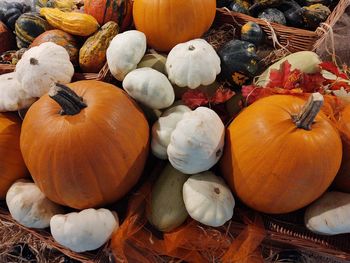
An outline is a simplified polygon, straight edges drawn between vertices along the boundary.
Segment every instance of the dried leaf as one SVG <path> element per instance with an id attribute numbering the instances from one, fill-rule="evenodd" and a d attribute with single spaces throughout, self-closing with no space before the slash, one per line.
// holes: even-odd
<path id="1" fill-rule="evenodd" d="M 234 96 L 235 92 L 227 88 L 226 88 L 221 87 L 217 89 L 212 97 L 210 97 L 205 93 L 203 91 L 195 90 L 190 90 L 185 92 L 182 97 L 182 101 L 189 107 L 192 109 L 194 109 L 200 106 L 204 106 L 209 104 L 209 103 L 214 105 L 224 103 Z"/>
<path id="2" fill-rule="evenodd" d="M 338 77 L 348 80 L 349 79 L 347 75 L 348 74 L 343 73 L 333 62 L 323 62 L 319 65 L 321 69 L 325 71 L 330 71 L 328 72 L 332 73 Z"/>
<path id="3" fill-rule="evenodd" d="M 197 90 L 188 90 L 190 91 L 186 91 L 182 96 L 182 100 L 185 104 L 186 105 L 192 109 L 194 109 L 198 107 L 206 105 L 209 103 L 209 99 L 205 93 L 201 91 Z"/>
<path id="4" fill-rule="evenodd" d="M 348 82 L 341 81 L 337 81 L 332 83 L 331 82 L 330 89 L 333 90 L 337 90 L 344 89 L 346 91 L 350 91 L 350 83 Z"/>
<path id="5" fill-rule="evenodd" d="M 271 88 L 278 87 L 282 88 L 284 87 L 286 82 L 292 82 L 293 80 L 294 79 L 289 79 L 290 77 L 293 78 L 295 77 L 295 73 L 293 76 L 290 76 L 291 72 L 291 64 L 287 61 L 286 61 L 281 64 L 280 69 L 275 69 L 271 70 L 270 75 L 270 80 L 266 87 L 273 87 Z"/>
<path id="6" fill-rule="evenodd" d="M 293 89 L 287 90 L 289 89 L 277 88 L 262 88 L 257 86 L 251 85 L 249 86 L 243 86 L 242 89 L 242 94 L 245 99 L 246 97 L 246 104 L 249 105 L 258 100 L 262 98 L 277 94 L 291 95 L 302 94 L 303 90 L 299 88 Z"/>
<path id="7" fill-rule="evenodd" d="M 305 92 L 309 93 L 321 91 L 323 88 L 325 81 L 324 77 L 319 73 L 311 74 L 302 73 L 300 80 L 300 84 L 299 88 L 303 90 Z"/>
<path id="8" fill-rule="evenodd" d="M 220 88 L 216 90 L 215 94 L 213 96 L 210 100 L 210 103 L 217 104 L 224 103 L 230 99 L 235 95 L 235 92 L 227 88 L 220 87 Z"/>
<path id="9" fill-rule="evenodd" d="M 270 88 L 263 88 L 258 86 L 250 85 L 248 86 L 243 86 L 242 89 L 242 95 L 246 100 L 246 105 L 249 105 L 258 100 L 264 97 L 266 97 L 272 95 L 273 95 Z"/>

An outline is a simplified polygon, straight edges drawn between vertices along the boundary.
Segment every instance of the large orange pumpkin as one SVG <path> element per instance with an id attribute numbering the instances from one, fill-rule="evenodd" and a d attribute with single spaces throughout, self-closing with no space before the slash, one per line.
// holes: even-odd
<path id="1" fill-rule="evenodd" d="M 84 9 L 85 13 L 92 15 L 98 22 L 101 26 L 110 21 L 116 22 L 121 30 L 122 31 L 126 30 L 130 26 L 132 22 L 132 8 L 133 0 L 84 0 Z"/>
<path id="2" fill-rule="evenodd" d="M 31 106 L 24 119 L 20 144 L 25 162 L 35 182 L 41 190 L 48 198 L 57 203 L 78 209 L 101 206 L 118 200 L 130 190 L 138 180 L 143 170 L 148 153 L 149 143 L 149 129 L 148 124 L 143 114 L 132 99 L 130 99 L 124 91 L 110 84 L 97 81 L 79 81 L 65 86 L 57 84 L 48 95 L 41 97 L 36 103 Z"/>
<path id="3" fill-rule="evenodd" d="M 20 149 L 21 120 L 16 114 L 12 113 L 0 113 L 0 199 L 4 199 L 8 190 L 13 183 L 18 179 L 26 177 L 28 174 Z"/>
<path id="4" fill-rule="evenodd" d="M 333 181 L 340 166 L 342 155 L 342 143 L 338 132 L 323 113 L 319 112 L 323 99 L 320 94 L 314 94 L 316 101 L 308 103 L 308 107 L 303 108 L 305 101 L 299 98 L 283 95 L 276 95 L 261 99 L 244 110 L 230 125 L 227 129 L 225 151 L 221 163 L 221 169 L 224 176 L 234 191 L 245 204 L 259 211 L 269 213 L 287 213 L 306 206 L 322 195 Z"/>
<path id="5" fill-rule="evenodd" d="M 133 17 L 136 29 L 146 34 L 148 44 L 157 50 L 162 51 L 169 51 L 177 44 L 201 37 L 210 27 L 215 17 L 216 7 L 216 0 L 196 0 L 192 1 L 184 0 L 168 0 L 164 1 L 152 0 L 135 0 L 133 7 Z"/>
<path id="6" fill-rule="evenodd" d="M 339 171 L 335 179 L 334 183 L 336 188 L 341 191 L 350 193 L 350 105 L 347 105 L 341 113 L 340 119 L 339 123 L 341 131 L 343 146 L 343 154 L 342 163 Z"/>

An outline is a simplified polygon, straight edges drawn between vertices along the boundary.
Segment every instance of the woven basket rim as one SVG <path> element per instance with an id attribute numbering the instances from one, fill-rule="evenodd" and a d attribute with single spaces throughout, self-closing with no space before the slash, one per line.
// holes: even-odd
<path id="1" fill-rule="evenodd" d="M 266 26 L 267 24 L 265 20 L 259 18 L 253 17 L 249 15 L 237 12 L 231 11 L 225 8 L 217 8 L 217 12 L 221 15 L 228 15 L 231 13 L 233 17 L 241 18 L 242 20 L 251 21 L 256 23 L 262 26 Z M 300 34 L 307 35 L 311 35 L 309 36 L 314 37 L 316 34 L 316 30 L 314 31 L 284 25 L 272 22 L 270 24 L 272 25 L 274 29 L 278 29 L 282 31 L 293 33 L 295 34 L 297 32 Z"/>

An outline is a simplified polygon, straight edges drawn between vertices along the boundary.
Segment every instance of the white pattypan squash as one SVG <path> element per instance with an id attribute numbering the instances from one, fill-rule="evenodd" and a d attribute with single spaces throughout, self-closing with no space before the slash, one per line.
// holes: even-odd
<path id="1" fill-rule="evenodd" d="M 136 69 L 127 74 L 123 81 L 123 87 L 126 92 L 133 98 L 137 101 L 153 109 L 159 109 L 166 108 L 172 105 L 174 101 L 175 97 L 174 91 L 172 86 L 167 77 L 163 74 L 153 69 L 148 67 Z"/>
<path id="2" fill-rule="evenodd" d="M 158 120 L 154 124 L 152 128 L 152 138 L 151 145 L 152 153 L 157 157 L 164 160 L 168 158 L 167 152 L 167 148 L 170 142 L 171 135 L 177 124 L 182 118 L 185 112 L 191 112 L 191 109 L 184 105 L 179 105 L 172 107 L 165 111 Z"/>
<path id="3" fill-rule="evenodd" d="M 27 227 L 34 228 L 45 228 L 49 226 L 50 220 L 54 215 L 58 214 L 63 212 L 63 208 L 55 203 L 51 201 L 47 198 L 44 195 L 34 183 L 27 181 L 21 180 L 23 181 L 18 181 L 13 184 L 8 191 L 6 197 L 6 202 L 11 215 L 16 221 L 23 225 Z"/>
<path id="4" fill-rule="evenodd" d="M 326 193 L 312 204 L 306 209 L 304 219 L 306 227 L 313 232 L 324 235 L 332 235 L 350 233 L 350 194 L 348 193 L 337 192 L 328 192 Z"/>
<path id="5" fill-rule="evenodd" d="M 0 75 L 0 112 L 15 111 L 25 108 L 29 107 L 36 99 L 30 97 L 24 90 L 22 86 L 18 80 L 17 80 L 14 72 Z"/>
<path id="6" fill-rule="evenodd" d="M 126 31 L 115 36 L 112 40 L 108 48 L 106 53 L 107 61 L 109 68 L 112 74 L 117 80 L 122 81 L 129 72 L 136 69 L 137 65 L 141 60 L 145 53 L 147 47 L 145 34 L 139 31 L 135 30 L 129 30 L 131 31 Z"/>
<path id="7" fill-rule="evenodd" d="M 183 185 L 183 197 L 186 209 L 190 216 L 197 221 L 206 225 L 216 227 L 221 226 L 232 218 L 235 204 L 234 198 L 229 188 L 222 179 L 211 172 L 209 171 L 191 176 Z"/>
<path id="8" fill-rule="evenodd" d="M 197 39 L 176 45 L 170 52 L 167 58 L 166 64 L 166 68 L 169 80 L 174 84 L 180 87 L 187 87 L 194 89 L 202 85 L 209 85 L 213 83 L 221 70 L 220 65 L 220 59 L 213 47 L 203 39 Z"/>
<path id="9" fill-rule="evenodd" d="M 94 250 L 100 247 L 105 243 L 106 243 L 112 234 L 119 226 L 119 221 L 117 215 L 106 209 L 101 208 L 97 210 L 92 208 L 83 210 L 78 213 L 74 212 L 64 215 L 56 215 L 52 217 L 50 222 L 51 234 L 56 241 L 63 246 L 66 247 L 75 252 L 81 252 Z"/>
<path id="10" fill-rule="evenodd" d="M 199 107 L 195 110 L 184 114 L 182 118 L 177 124 L 175 130 L 172 132 L 170 142 L 167 149 L 168 158 L 173 167 L 186 174 L 193 174 L 202 172 L 208 170 L 217 163 L 223 152 L 225 131 L 224 126 L 219 116 L 211 109 L 204 107 Z"/>
<path id="11" fill-rule="evenodd" d="M 75 70 L 70 60 L 69 54 L 63 47 L 51 42 L 45 42 L 38 46 L 32 48 L 25 52 L 17 64 L 15 69 L 16 77 L 21 84 L 26 93 L 33 98 L 38 98 L 48 92 L 52 84 L 57 83 L 65 84 L 70 83 Z"/>

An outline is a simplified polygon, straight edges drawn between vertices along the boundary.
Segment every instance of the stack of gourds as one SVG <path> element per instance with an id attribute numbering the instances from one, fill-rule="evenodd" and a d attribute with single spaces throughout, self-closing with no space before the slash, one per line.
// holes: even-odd
<path id="1" fill-rule="evenodd" d="M 0 25 L 5 26 L 13 30 L 16 36 L 17 47 L 20 49 L 34 47 L 46 42 L 53 42 L 63 47 L 68 51 L 72 63 L 82 72 L 95 73 L 100 71 L 106 61 L 105 53 L 111 39 L 121 30 L 125 30 L 131 24 L 131 1 L 127 1 L 122 4 L 114 2 L 113 6 L 108 5 L 109 1 L 94 1 L 87 2 L 85 6 L 86 14 L 76 8 L 73 0 L 56 0 L 54 1 L 37 1 L 37 10 L 30 10 L 30 7 L 20 3 L 8 3 L 4 2 L 0 8 L 0 18 L 4 22 Z M 9 49 L 8 40 L 1 43 L 0 49 L 2 52 Z M 96 2 L 101 6 L 95 7 Z M 8 29 L 2 30 L 9 33 Z M 88 14 L 91 10 L 92 15 Z"/>
<path id="2" fill-rule="evenodd" d="M 5 198 L 11 214 L 20 224 L 35 228 L 50 228 L 53 236 L 57 242 L 76 252 L 93 250 L 101 246 L 118 230 L 119 220 L 116 212 L 102 208 L 124 197 L 139 180 L 150 152 L 160 159 L 169 161 L 152 188 L 147 218 L 152 225 L 162 231 L 171 231 L 182 225 L 189 216 L 202 224 L 215 227 L 223 225 L 232 218 L 235 204 L 233 193 L 246 204 L 256 210 L 268 213 L 286 213 L 307 206 L 321 196 L 333 181 L 342 165 L 338 181 L 347 180 L 347 140 L 340 137 L 338 130 L 321 110 L 323 96 L 316 93 L 311 95 L 309 101 L 286 95 L 272 96 L 258 101 L 242 111 L 227 129 L 216 112 L 206 107 L 191 109 L 176 99 L 176 91 L 199 89 L 215 83 L 218 75 L 225 66 L 225 54 L 217 51 L 200 36 L 210 27 L 215 15 L 215 0 L 198 1 L 196 9 L 188 2 L 135 0 L 132 13 L 137 30 L 126 30 L 122 33 L 111 34 L 111 25 L 123 27 L 125 19 L 108 22 L 116 12 L 108 8 L 118 8 L 119 1 L 86 1 L 84 10 L 92 15 L 68 12 L 44 7 L 39 10 L 50 25 L 62 30 L 60 40 L 41 43 L 27 50 L 17 64 L 15 73 L 0 75 L 0 133 L 0 198 Z M 123 88 L 99 81 L 82 81 L 70 83 L 74 72 L 69 45 L 61 44 L 61 40 L 69 41 L 72 37 L 67 33 L 88 35 L 99 29 L 96 20 L 105 25 L 83 44 L 97 57 L 105 56 L 110 71 Z M 308 52 L 285 58 L 295 67 L 306 73 L 317 73 L 320 61 L 316 54 Z M 311 207 L 306 217 L 308 226 L 315 231 L 323 233 L 338 233 L 346 223 L 340 222 L 328 232 L 313 223 L 314 218 L 330 222 L 324 214 L 316 212 Z M 146 53 L 147 45 L 163 52 L 169 52 L 167 57 L 156 57 L 156 62 L 149 63 L 149 57 Z M 321 207 L 331 216 L 349 204 L 333 202 L 332 211 L 326 206 Z M 22 122 L 12 111 L 29 108 Z M 141 109 L 153 111 L 157 119 L 147 119 Z M 269 68 L 262 78 L 281 65 L 281 61 Z M 217 163 L 223 177 L 215 173 L 213 168 Z M 161 26 L 154 29 L 154 19 L 159 19 Z M 251 56 L 241 53 L 240 63 Z M 64 215 L 67 207 L 76 211 Z M 38 15 L 23 14 L 30 20 Z M 96 36 L 106 40 L 95 43 Z M 347 114 L 344 110 L 343 121 L 347 123 Z M 97 2 L 101 4 L 100 8 L 92 6 Z M 110 10 L 111 18 L 104 17 Z M 179 22 L 187 26 L 185 31 Z M 96 65 L 95 56 L 90 59 Z M 180 14 L 184 20 L 177 21 Z M 25 179 L 30 175 L 33 180 Z"/>

